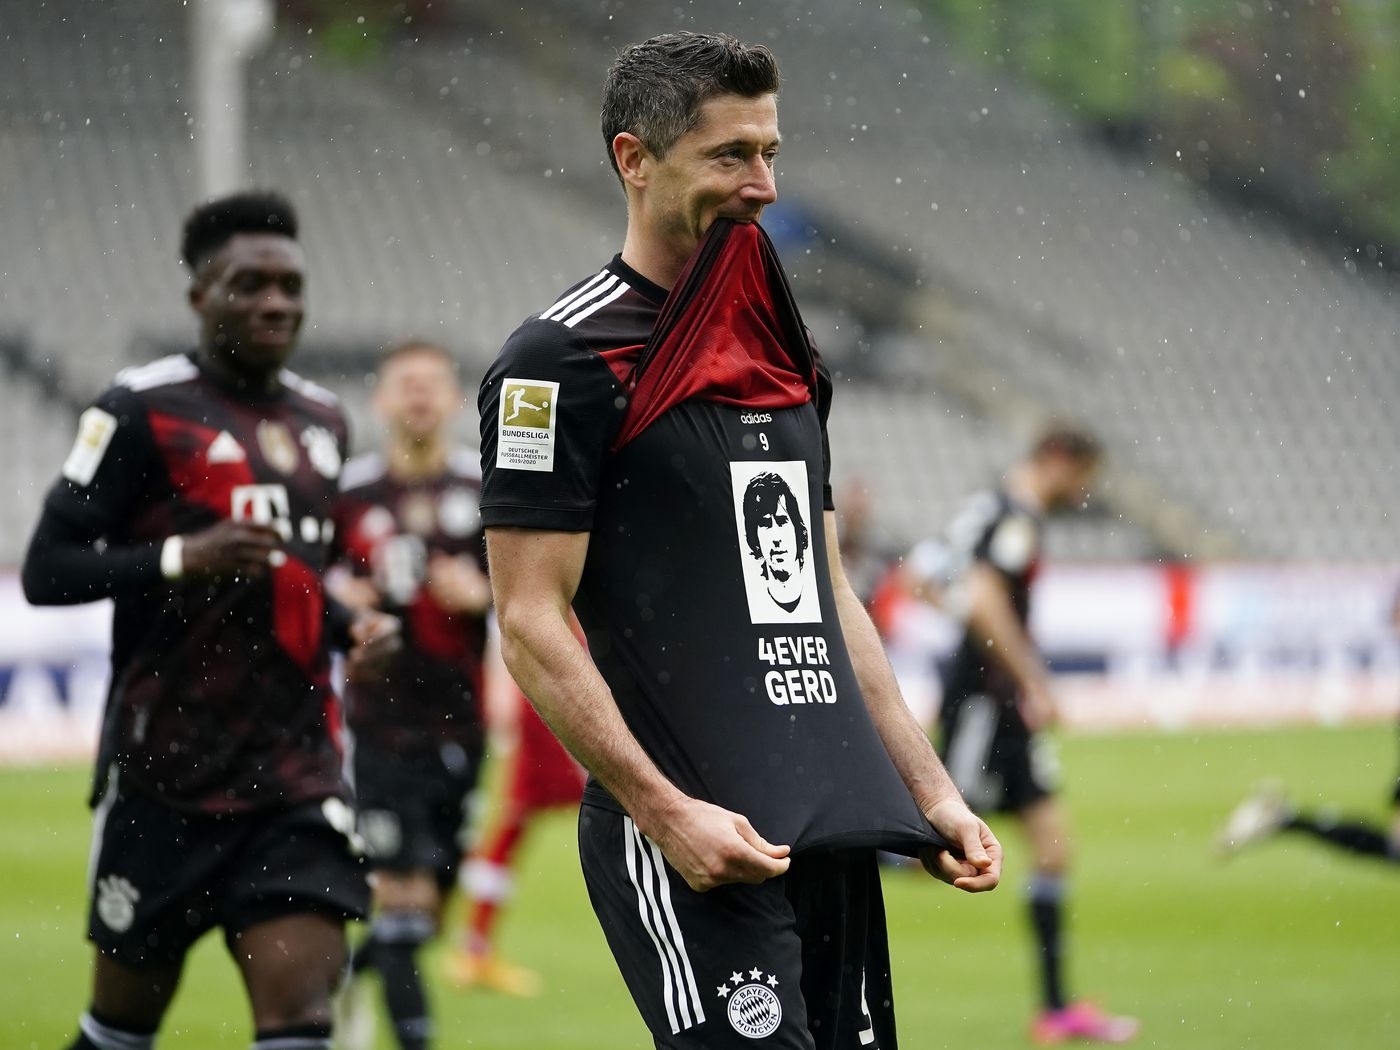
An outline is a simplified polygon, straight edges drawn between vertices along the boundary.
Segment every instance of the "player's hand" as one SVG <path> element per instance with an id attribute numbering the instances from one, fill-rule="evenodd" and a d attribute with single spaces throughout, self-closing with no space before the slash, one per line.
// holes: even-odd
<path id="1" fill-rule="evenodd" d="M 694 798 L 687 798 L 658 821 L 658 827 L 647 834 L 657 845 L 666 859 L 695 891 L 704 892 L 719 886 L 736 883 L 757 884 L 788 871 L 790 846 L 769 843 L 761 837 L 744 816 Z"/>
<path id="2" fill-rule="evenodd" d="M 476 564 L 464 557 L 436 553 L 428 560 L 426 587 L 436 602 L 450 613 L 482 613 L 489 607 L 492 599 L 491 586 L 487 577 Z"/>
<path id="3" fill-rule="evenodd" d="M 376 610 L 359 610 L 348 629 L 353 645 L 346 655 L 346 674 L 350 681 L 364 681 L 381 675 L 391 658 L 402 649 L 400 622 L 396 617 Z"/>
<path id="4" fill-rule="evenodd" d="M 183 570 L 184 574 L 220 577 L 238 576 L 257 577 L 264 575 L 285 556 L 278 533 L 269 526 L 225 519 L 206 529 L 183 536 L 182 550 Z"/>
<path id="5" fill-rule="evenodd" d="M 328 575 L 327 588 L 342 604 L 353 610 L 363 610 L 376 608 L 382 599 L 379 591 L 369 579 L 355 576 L 346 571 L 338 571 L 333 580 Z"/>
<path id="6" fill-rule="evenodd" d="M 999 884 L 1003 858 L 1002 847 L 986 823 L 975 815 L 959 797 L 949 797 L 926 810 L 925 815 L 934 829 L 953 845 L 953 850 L 926 847 L 919 855 L 926 872 L 965 892 L 981 892 L 993 889 Z"/>
<path id="7" fill-rule="evenodd" d="M 1058 717 L 1058 707 L 1053 694 L 1045 682 L 1036 682 L 1030 687 L 1021 690 L 1017 702 L 1020 715 L 1028 730 L 1033 733 L 1039 732 L 1054 724 Z"/>

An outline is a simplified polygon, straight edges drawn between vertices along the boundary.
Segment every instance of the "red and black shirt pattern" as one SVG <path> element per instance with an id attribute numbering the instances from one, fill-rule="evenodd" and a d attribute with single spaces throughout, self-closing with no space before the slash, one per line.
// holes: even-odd
<path id="1" fill-rule="evenodd" d="M 486 567 L 479 506 L 481 485 L 477 453 L 463 449 L 454 451 L 441 475 L 407 481 L 393 479 L 379 454 L 358 457 L 346 465 L 334 521 L 343 561 L 355 575 L 371 581 L 381 597 L 380 608 L 400 617 L 404 647 L 381 680 L 351 683 L 346 687 L 347 717 L 357 742 L 385 753 L 398 754 L 455 745 L 474 755 L 482 746 L 482 682 L 487 616 L 446 610 L 427 587 L 429 562 L 436 554 L 471 559 L 484 574 Z"/>
<path id="2" fill-rule="evenodd" d="M 333 535 L 332 513 L 348 437 L 345 419 L 334 395 L 284 369 L 277 390 L 262 397 L 230 390 L 188 356 L 177 355 L 124 371 L 84 416 L 96 422 L 102 448 L 74 454 L 47 498 L 45 510 L 112 546 L 158 545 L 170 535 L 194 533 L 229 518 L 270 525 L 280 533 L 284 557 L 261 579 L 186 578 L 121 593 L 115 598 L 111 685 L 98 760 L 99 791 L 110 763 L 118 768 L 122 782 L 183 810 L 231 812 L 280 807 L 342 793 L 338 703 L 330 687 L 322 576 Z"/>
<path id="3" fill-rule="evenodd" d="M 826 440 L 827 376 L 818 375 L 819 396 L 800 406 L 759 410 L 699 397 L 677 403 L 621 448 L 617 439 L 628 405 L 627 382 L 660 317 L 667 293 L 615 258 L 602 272 L 565 292 L 554 305 L 516 329 L 483 379 L 480 394 L 484 526 L 591 533 L 587 557 L 574 604 L 592 656 L 630 730 L 661 771 L 685 793 L 744 813 L 767 838 L 805 848 L 879 845 L 908 852 L 935 840 L 875 734 L 842 638 L 827 564 L 822 513 L 832 508 Z M 737 520 L 747 478 L 778 470 L 807 517 L 799 541 L 810 582 L 794 610 L 754 585 L 760 571 Z M 600 784 L 589 782 L 585 801 L 617 808 Z"/>

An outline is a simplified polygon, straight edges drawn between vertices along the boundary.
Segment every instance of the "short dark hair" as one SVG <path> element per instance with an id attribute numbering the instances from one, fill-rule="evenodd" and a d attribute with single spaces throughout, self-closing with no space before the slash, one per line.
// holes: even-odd
<path id="1" fill-rule="evenodd" d="M 219 250 L 234 236 L 241 233 L 271 233 L 297 239 L 298 221 L 294 208 L 285 197 L 273 191 L 248 191 L 213 199 L 196 207 L 185 220 L 181 245 L 182 258 L 192 272 Z"/>
<path id="2" fill-rule="evenodd" d="M 751 99 L 779 91 L 780 75 L 776 59 L 766 46 L 745 44 L 730 35 L 681 32 L 660 35 L 624 48 L 609 70 L 605 84 L 602 109 L 602 132 L 610 165 L 621 178 L 611 146 L 616 135 L 625 131 L 636 136 L 655 157 L 664 157 L 680 137 L 697 126 L 701 107 L 711 98 L 729 93 Z"/>
<path id="3" fill-rule="evenodd" d="M 458 370 L 457 361 L 447 349 L 439 344 L 430 340 L 414 337 L 399 342 L 389 347 L 380 357 L 377 371 L 382 374 L 389 364 L 403 357 L 423 353 L 438 357 L 447 363 L 455 375 Z"/>
<path id="4" fill-rule="evenodd" d="M 775 515 L 781 501 L 786 500 L 788 514 L 794 523 L 798 548 L 797 557 L 799 565 L 805 565 L 805 554 L 809 546 L 810 538 L 800 507 L 788 483 L 781 475 L 771 472 L 763 472 L 751 479 L 743 496 L 743 514 L 745 526 L 745 536 L 750 554 L 762 563 L 763 555 L 757 532 L 763 517 Z"/>
<path id="5" fill-rule="evenodd" d="M 1101 444 L 1091 431 L 1076 424 L 1057 422 L 1044 427 L 1032 448 L 1031 457 L 1037 459 L 1049 455 L 1059 455 L 1081 464 L 1096 464 L 1102 459 L 1103 452 Z"/>

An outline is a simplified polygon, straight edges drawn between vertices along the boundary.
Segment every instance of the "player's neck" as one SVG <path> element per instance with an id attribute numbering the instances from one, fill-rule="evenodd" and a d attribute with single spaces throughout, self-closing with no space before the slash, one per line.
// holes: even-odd
<path id="1" fill-rule="evenodd" d="M 1037 483 L 1037 479 L 1030 465 L 1024 463 L 1012 468 L 1005 477 L 1005 490 L 1017 501 L 1037 512 L 1044 511 L 1047 502 Z"/>
<path id="2" fill-rule="evenodd" d="M 280 367 L 267 372 L 249 372 L 237 369 L 218 356 L 201 347 L 195 355 L 202 369 L 220 385 L 236 393 L 261 399 L 275 393 L 281 388 Z"/>
<path id="3" fill-rule="evenodd" d="M 400 440 L 391 443 L 386 454 L 388 472 L 395 480 L 408 481 L 437 476 L 445 472 L 448 456 L 448 448 L 445 442 L 438 440 L 423 442 Z"/>
<path id="4" fill-rule="evenodd" d="M 673 288 L 688 259 L 668 249 L 663 240 L 640 230 L 630 223 L 620 256 L 622 261 L 643 277 L 668 292 Z"/>

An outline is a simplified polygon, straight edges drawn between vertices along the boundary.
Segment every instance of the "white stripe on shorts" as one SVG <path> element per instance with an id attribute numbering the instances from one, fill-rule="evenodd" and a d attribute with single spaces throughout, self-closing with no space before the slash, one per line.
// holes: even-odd
<path id="1" fill-rule="evenodd" d="M 93 831 L 90 848 L 87 877 L 89 896 L 95 895 L 97 870 L 109 815 L 116 801 L 118 792 L 118 766 L 114 761 L 108 769 L 106 790 L 94 811 L 93 820 Z"/>
<path id="2" fill-rule="evenodd" d="M 659 849 L 638 830 L 630 817 L 623 816 L 627 873 L 637 893 L 639 915 L 657 951 L 662 971 L 663 997 L 669 1024 L 673 1035 L 704 1022 L 705 1017 L 689 958 L 671 901 L 668 879 Z"/>
<path id="3" fill-rule="evenodd" d="M 992 743 L 999 719 L 998 701 L 986 695 L 977 695 L 969 698 L 962 703 L 948 751 L 947 770 L 956 787 L 974 806 L 978 805 L 985 790 L 984 782 Z"/>

